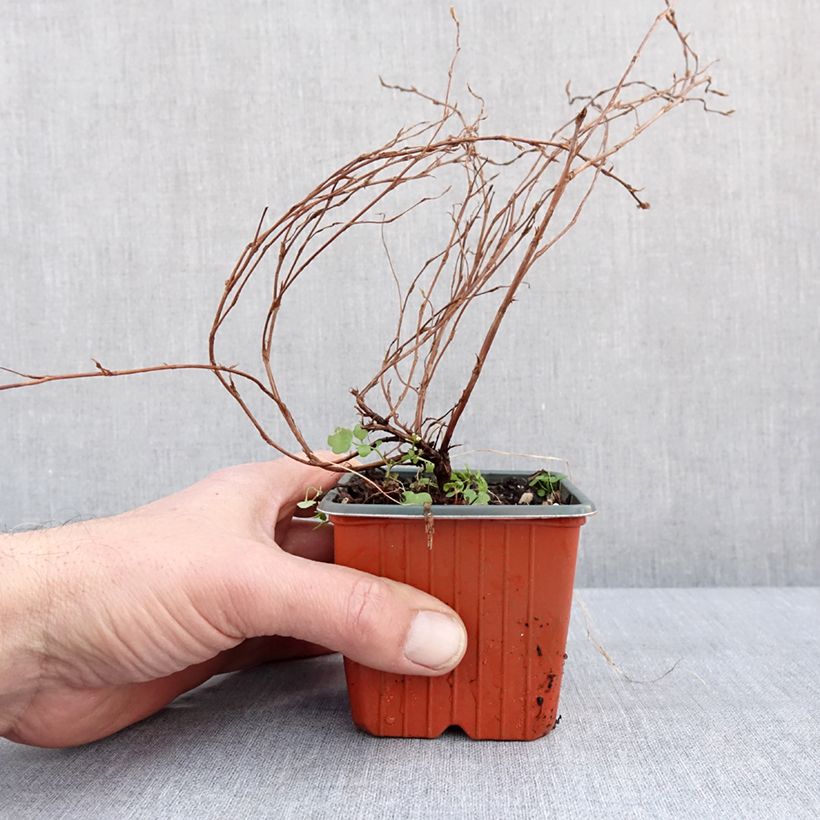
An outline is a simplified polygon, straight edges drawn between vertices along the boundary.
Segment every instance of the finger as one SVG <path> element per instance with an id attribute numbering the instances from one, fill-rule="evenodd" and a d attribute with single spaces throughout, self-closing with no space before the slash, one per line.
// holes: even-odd
<path id="1" fill-rule="evenodd" d="M 319 645 L 289 637 L 274 636 L 248 639 L 236 647 L 223 653 L 220 671 L 226 673 L 250 669 L 266 663 L 319 656 L 328 654 L 333 651 Z"/>
<path id="2" fill-rule="evenodd" d="M 34 735 L 22 728 L 7 733 L 7 738 L 16 742 L 55 748 L 82 745 L 111 735 L 158 712 L 179 696 L 197 687 L 215 675 L 249 669 L 265 663 L 329 654 L 330 650 L 307 642 L 275 636 L 251 639 L 208 660 L 159 679 L 95 690 L 79 690 L 63 694 L 61 701 L 61 712 L 72 714 L 72 722 L 51 721 Z"/>
<path id="3" fill-rule="evenodd" d="M 157 712 L 179 695 L 197 686 L 219 672 L 224 662 L 223 658 L 216 657 L 162 678 L 144 682 L 90 690 L 80 689 L 60 693 L 60 719 L 48 721 L 34 732 L 23 726 L 18 726 L 6 736 L 12 741 L 45 747 L 58 748 L 82 745 L 108 736 Z M 71 715 L 71 721 L 65 721 L 65 715 Z"/>
<path id="4" fill-rule="evenodd" d="M 314 521 L 294 519 L 282 540 L 276 540 L 280 547 L 287 553 L 316 561 L 333 562 L 333 531 L 331 526 L 327 524 L 318 524 Z"/>
<path id="5" fill-rule="evenodd" d="M 271 491 L 278 514 L 277 519 L 291 519 L 299 501 L 310 499 L 334 486 L 341 477 L 342 473 L 310 465 L 306 465 L 288 458 L 283 458 L 269 464 L 271 471 Z M 315 454 L 317 458 L 327 461 L 337 461 L 339 456 L 326 451 L 321 451 Z"/>
<path id="6" fill-rule="evenodd" d="M 275 527 L 274 539 L 275 543 L 281 546 L 287 542 L 292 525 L 308 527 L 306 526 L 310 525 L 310 529 L 318 529 L 321 523 L 315 516 L 315 507 L 310 510 L 301 510 L 297 508 L 294 515 L 290 516 L 284 516 L 277 521 Z"/>
<path id="7" fill-rule="evenodd" d="M 284 537 L 299 501 L 313 497 L 335 485 L 342 473 L 301 463 L 285 457 L 271 461 L 241 464 L 219 470 L 191 487 L 153 503 L 153 507 L 164 506 L 177 510 L 182 502 L 200 509 L 207 515 L 219 510 L 221 519 L 245 521 L 249 511 L 263 538 Z M 317 458 L 336 461 L 339 457 L 327 452 L 318 452 Z"/>
<path id="8" fill-rule="evenodd" d="M 275 522 L 275 526 L 273 539 L 275 543 L 281 546 L 287 541 L 289 531 L 296 516 L 284 516 Z"/>
<path id="9" fill-rule="evenodd" d="M 243 598 L 243 614 L 248 635 L 272 634 L 287 635 L 329 647 L 371 668 L 398 673 L 429 676 L 444 674 L 457 665 L 466 650 L 467 636 L 463 623 L 455 612 L 437 599 L 410 586 L 344 567 L 311 561 L 279 551 L 270 552 L 241 583 L 247 591 Z"/>
<path id="10" fill-rule="evenodd" d="M 342 473 L 302 463 L 286 457 L 272 461 L 241 465 L 216 474 L 229 480 L 241 482 L 244 486 L 244 496 L 246 500 L 251 499 L 264 534 L 279 541 L 284 539 L 300 501 L 313 499 L 336 484 Z M 328 461 L 338 460 L 339 456 L 321 451 L 315 454 L 318 458 Z"/>

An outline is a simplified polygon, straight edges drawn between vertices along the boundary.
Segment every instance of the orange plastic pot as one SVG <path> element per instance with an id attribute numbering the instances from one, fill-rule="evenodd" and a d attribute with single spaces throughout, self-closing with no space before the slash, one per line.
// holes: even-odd
<path id="1" fill-rule="evenodd" d="M 532 740 L 545 735 L 556 725 L 580 528 L 595 508 L 570 482 L 562 482 L 566 504 L 546 506 L 433 507 L 434 535 L 429 546 L 422 508 L 391 505 L 338 504 L 332 491 L 321 504 L 334 526 L 335 562 L 415 586 L 441 599 L 459 613 L 468 631 L 468 647 L 462 662 L 449 675 L 435 678 L 389 674 L 344 659 L 352 717 L 357 726 L 376 736 L 435 738 L 451 726 L 458 726 L 473 739 Z M 503 475 L 488 473 L 489 480 Z"/>

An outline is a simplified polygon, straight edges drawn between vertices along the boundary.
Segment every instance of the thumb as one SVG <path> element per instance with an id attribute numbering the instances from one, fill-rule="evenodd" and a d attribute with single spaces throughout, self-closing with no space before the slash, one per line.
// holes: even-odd
<path id="1" fill-rule="evenodd" d="M 459 616 L 441 601 L 411 586 L 342 566 L 320 563 L 276 550 L 268 552 L 273 566 L 254 573 L 254 612 L 248 625 L 253 635 L 282 635 L 309 641 L 343 653 L 347 657 L 369 667 L 393 673 L 430 676 L 447 673 L 461 661 L 467 646 L 467 632 Z"/>

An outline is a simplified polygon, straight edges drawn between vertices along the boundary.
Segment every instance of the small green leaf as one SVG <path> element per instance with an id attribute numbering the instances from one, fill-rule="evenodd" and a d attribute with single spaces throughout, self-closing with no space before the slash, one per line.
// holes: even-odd
<path id="1" fill-rule="evenodd" d="M 468 504 L 474 504 L 478 497 L 478 493 L 474 490 L 470 488 L 465 488 L 462 494 L 464 498 Z"/>
<path id="2" fill-rule="evenodd" d="M 352 429 L 352 435 L 359 441 L 365 441 L 368 437 L 368 431 L 363 428 L 359 423 Z"/>
<path id="3" fill-rule="evenodd" d="M 353 431 L 347 428 L 337 427 L 335 431 L 327 438 L 327 442 L 331 449 L 336 454 L 342 454 L 348 452 L 352 444 Z"/>
<path id="4" fill-rule="evenodd" d="M 301 501 L 297 502 L 297 507 L 301 509 L 308 509 L 316 505 L 316 499 L 306 499 Z"/>
<path id="5" fill-rule="evenodd" d="M 488 492 L 484 491 L 479 491 L 477 497 L 474 503 L 478 505 L 488 505 L 490 502 L 490 496 Z"/>
<path id="6" fill-rule="evenodd" d="M 356 448 L 358 455 L 363 458 L 371 454 L 373 449 L 371 445 L 367 444 L 359 444 Z"/>
<path id="7" fill-rule="evenodd" d="M 551 473 L 547 471 L 543 471 L 538 473 L 529 480 L 529 486 L 535 488 L 540 488 L 546 490 L 553 490 L 559 487 L 562 480 L 566 478 L 563 474 L 555 473 Z"/>
<path id="8" fill-rule="evenodd" d="M 414 492 L 407 490 L 402 494 L 402 504 L 409 505 L 417 505 L 421 506 L 425 504 L 432 504 L 432 498 L 430 494 L 426 492 Z"/>

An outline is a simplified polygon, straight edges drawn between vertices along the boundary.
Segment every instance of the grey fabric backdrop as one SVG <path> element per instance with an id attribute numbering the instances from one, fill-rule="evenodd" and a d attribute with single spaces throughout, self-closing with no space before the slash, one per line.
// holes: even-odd
<path id="1" fill-rule="evenodd" d="M 729 121 L 688 109 L 662 124 L 619 161 L 619 170 L 646 189 L 653 210 L 639 213 L 618 191 L 601 188 L 577 229 L 539 270 L 499 342 L 462 433 L 465 444 L 564 456 L 603 512 L 587 526 L 578 580 L 593 585 L 808 584 L 820 582 L 818 235 L 817 231 L 819 20 L 809 3 L 681 1 L 679 14 L 703 53 L 723 58 L 716 72 L 739 112 Z M 222 281 L 265 205 L 280 212 L 330 169 L 425 113 L 418 105 L 379 88 L 377 75 L 440 90 L 452 44 L 446 2 L 356 2 L 12 2 L 0 1 L 0 275 L 3 279 L 0 363 L 30 371 L 83 369 L 94 355 L 110 366 L 203 358 L 207 327 Z M 191 374 L 60 385 L 0 395 L 0 525 L 9 528 L 114 512 L 173 490 L 226 463 L 267 457 L 263 444 L 210 376 Z M 462 0 L 464 75 L 488 100 L 497 129 L 543 132 L 566 113 L 561 89 L 569 78 L 581 90 L 613 80 L 658 2 L 484 3 Z M 300 333 L 288 340 L 287 386 L 314 442 L 349 416 L 345 387 L 358 381 L 352 338 L 363 324 L 379 320 L 353 295 L 334 312 L 312 322 L 304 305 Z M 354 246 L 340 264 L 357 289 L 374 269 L 385 283 L 384 259 Z M 532 364 L 519 354 L 534 339 L 544 348 Z M 477 454 L 473 464 L 505 464 L 503 459 Z M 396 237 L 397 251 L 424 237 Z"/>

